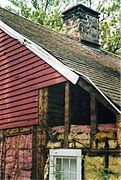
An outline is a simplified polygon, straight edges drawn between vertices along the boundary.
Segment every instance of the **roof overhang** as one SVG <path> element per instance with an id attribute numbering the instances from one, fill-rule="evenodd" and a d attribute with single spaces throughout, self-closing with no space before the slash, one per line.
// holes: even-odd
<path id="1" fill-rule="evenodd" d="M 116 114 L 116 112 L 121 115 L 121 111 L 110 101 L 108 97 L 104 95 L 100 89 L 90 80 L 90 78 L 81 73 L 74 70 L 66 66 L 62 63 L 59 60 L 49 53 L 44 49 L 33 42 L 20 34 L 16 31 L 4 23 L 0 20 L 0 28 L 9 35 L 17 40 L 42 59 L 56 70 L 61 74 L 67 79 L 74 84 L 77 84 L 81 85 L 80 82 L 81 83 L 79 79 L 81 77 L 88 83 L 92 85 L 97 92 L 108 102 Z"/>
<path id="2" fill-rule="evenodd" d="M 76 73 L 80 75 L 80 80 L 79 78 L 78 84 L 82 87 L 92 95 L 98 100 L 108 107 L 110 110 L 116 114 L 121 114 L 121 112 L 109 98 L 95 85 L 90 78 L 79 72 L 75 71 Z M 89 87 L 90 84 L 90 88 L 87 88 L 87 83 Z"/>

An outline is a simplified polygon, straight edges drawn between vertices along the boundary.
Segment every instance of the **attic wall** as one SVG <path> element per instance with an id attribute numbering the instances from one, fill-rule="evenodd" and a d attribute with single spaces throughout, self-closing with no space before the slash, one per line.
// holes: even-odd
<path id="1" fill-rule="evenodd" d="M 90 97 L 89 93 L 84 90 L 79 86 L 78 85 L 74 85 L 70 83 L 70 106 L 71 104 L 70 111 L 70 122 L 71 124 L 80 125 L 90 125 Z M 48 113 L 48 126 L 51 126 L 49 127 L 64 125 L 64 110 L 65 102 L 64 98 L 65 88 L 64 90 L 65 83 L 59 83 L 61 84 L 54 85 L 49 87 L 48 92 L 49 92 L 48 99 L 49 106 Z M 97 118 L 96 118 L 99 124 L 103 124 L 110 123 L 116 124 L 116 118 L 115 114 L 110 111 L 110 110 L 100 103 L 101 102 L 96 101 L 96 114 Z"/>
<path id="2" fill-rule="evenodd" d="M 52 127 L 54 124 L 54 126 L 59 125 L 64 125 L 64 106 L 65 108 L 64 101 L 65 85 L 65 83 L 59 83 L 61 84 L 54 85 L 49 87 L 48 92 L 49 93 L 48 96 L 48 105 L 49 103 L 48 112 L 48 126 Z"/>
<path id="3" fill-rule="evenodd" d="M 116 124 L 116 115 L 103 105 L 101 103 L 97 101 L 97 119 L 99 124 L 104 123 L 112 123 Z"/>
<path id="4" fill-rule="evenodd" d="M 73 124 L 90 124 L 90 105 L 89 94 L 85 91 L 79 86 L 71 84 L 70 85 L 70 106 L 71 104 L 70 111 L 70 123 Z M 48 92 L 49 93 L 48 100 L 49 107 L 48 108 L 48 126 L 50 127 L 64 125 L 64 121 L 65 103 L 65 83 L 59 83 L 61 84 L 54 85 L 49 87 Z"/>
<path id="5" fill-rule="evenodd" d="M 1 30 L 0 31 L 0 129 L 3 129 L 17 127 L 30 125 L 38 123 L 38 89 L 65 81 L 65 78 L 41 59 L 41 58 L 37 56 L 29 50 L 23 45 L 19 43 L 16 39 L 14 39 Z"/>
<path id="6" fill-rule="evenodd" d="M 89 125 L 90 123 L 90 95 L 84 90 L 79 86 L 75 86 L 71 84 L 71 124 L 82 124 Z"/>

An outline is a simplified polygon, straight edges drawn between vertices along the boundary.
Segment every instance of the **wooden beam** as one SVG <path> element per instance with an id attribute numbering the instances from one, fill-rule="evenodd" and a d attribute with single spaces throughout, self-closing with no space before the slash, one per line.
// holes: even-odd
<path id="1" fill-rule="evenodd" d="M 70 130 L 70 84 L 68 80 L 65 84 L 65 107 L 64 122 L 64 148 L 68 148 L 69 147 L 69 143 L 68 138 Z"/>
<path id="2" fill-rule="evenodd" d="M 47 141 L 47 128 L 48 112 L 48 88 L 44 88 L 39 91 L 39 124 L 37 128 L 37 145 L 36 149 L 37 149 L 36 163 L 37 161 L 36 168 L 37 166 L 36 171 L 36 179 L 44 179 L 44 168 L 46 163 L 47 157 L 46 149 Z"/>
<path id="3" fill-rule="evenodd" d="M 116 121 L 117 131 L 117 140 L 118 146 L 121 150 L 121 115 L 117 115 L 116 117 Z"/>
<path id="4" fill-rule="evenodd" d="M 102 156 L 106 154 L 107 153 L 110 155 L 120 156 L 121 152 L 121 149 L 111 149 L 105 150 L 107 149 L 99 149 L 101 150 L 97 149 L 82 149 L 83 154 L 82 152 L 82 154 L 86 155 L 86 154 L 95 156 L 93 155 L 102 155 Z"/>
<path id="5" fill-rule="evenodd" d="M 36 147 L 37 141 L 37 126 L 34 126 L 33 129 L 33 133 L 32 146 L 33 147 L 32 150 L 32 175 L 31 173 L 32 179 L 36 179 L 36 169 L 37 165 L 36 167 L 37 162 L 36 164 L 37 159 L 37 155 L 36 150 L 37 152 L 37 145 Z"/>
<path id="6" fill-rule="evenodd" d="M 110 110 L 115 114 L 119 113 L 116 111 L 116 109 L 115 109 L 111 106 L 112 105 L 108 103 L 104 97 L 102 97 L 102 95 L 90 84 L 81 78 L 80 78 L 78 82 L 79 87 L 80 86 L 91 95 L 93 94 L 95 98 Z"/>
<path id="7" fill-rule="evenodd" d="M 109 148 L 108 139 L 106 139 L 105 144 L 106 154 L 105 152 L 104 158 L 104 162 L 105 174 L 108 175 L 109 161 L 109 157 L 108 150 Z"/>
<path id="8" fill-rule="evenodd" d="M 96 141 L 97 141 L 95 137 L 95 136 L 97 132 L 98 127 L 97 116 L 96 101 L 95 97 L 94 96 L 90 96 L 90 117 L 91 125 L 90 140 L 90 148 L 92 149 L 96 149 L 97 145 Z"/>

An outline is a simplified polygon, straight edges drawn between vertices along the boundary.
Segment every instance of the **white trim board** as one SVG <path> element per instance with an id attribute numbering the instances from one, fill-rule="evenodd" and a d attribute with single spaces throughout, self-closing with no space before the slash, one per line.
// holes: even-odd
<path id="1" fill-rule="evenodd" d="M 56 70 L 71 82 L 74 84 L 76 84 L 79 78 L 79 74 L 78 76 L 75 72 L 72 71 L 66 66 L 62 63 L 56 58 L 49 53 L 41 47 L 36 44 L 30 40 L 26 38 L 11 28 L 0 20 L 0 28 L 7 33 L 7 34 L 16 39 L 22 44 L 24 45 L 30 50 L 42 59 Z"/>

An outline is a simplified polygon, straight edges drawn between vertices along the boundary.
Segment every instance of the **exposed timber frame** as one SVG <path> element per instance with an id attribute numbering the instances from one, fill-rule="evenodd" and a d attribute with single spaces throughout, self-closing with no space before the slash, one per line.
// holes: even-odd
<path id="1" fill-rule="evenodd" d="M 65 107 L 64 122 L 64 148 L 68 148 L 69 147 L 69 143 L 68 138 L 70 130 L 70 83 L 68 80 L 65 84 Z"/>
<path id="2" fill-rule="evenodd" d="M 44 179 L 44 169 L 47 157 L 46 147 L 47 143 L 47 128 L 48 112 L 48 88 L 44 88 L 40 90 L 39 91 L 39 110 L 38 108 L 39 114 L 39 119 L 38 121 L 39 125 L 37 127 L 37 143 L 36 150 L 37 148 L 36 154 L 37 152 L 36 157 L 36 179 Z"/>
<path id="3" fill-rule="evenodd" d="M 93 94 L 95 98 L 96 99 L 100 102 L 115 114 L 120 114 L 121 112 L 115 105 L 113 108 L 113 103 L 110 102 L 112 101 L 109 102 L 107 97 L 104 95 L 104 98 L 103 96 L 100 92 L 102 91 L 99 92 L 94 86 L 94 82 L 92 85 L 91 82 L 93 81 L 86 82 L 88 81 L 84 79 L 80 77 L 80 78 L 77 84 L 80 86 L 91 95 Z"/>
<path id="4" fill-rule="evenodd" d="M 95 141 L 97 141 L 95 137 L 97 132 L 98 127 L 97 116 L 97 107 L 96 109 L 97 106 L 95 97 L 93 95 L 91 96 L 90 94 L 90 117 L 91 125 L 90 140 L 90 148 L 92 149 L 96 149 L 97 145 L 97 142 Z"/>
<path id="5" fill-rule="evenodd" d="M 117 115 L 116 118 L 117 132 L 117 140 L 119 148 L 121 149 L 121 115 Z"/>
<path id="6" fill-rule="evenodd" d="M 100 102 L 105 106 L 116 115 L 116 119 L 117 131 L 117 139 L 118 145 L 121 149 L 121 116 L 119 112 L 117 112 L 117 110 L 111 106 L 111 104 L 104 98 L 103 97 L 91 84 L 87 82 L 82 78 L 80 78 L 78 82 L 79 85 L 86 91 L 91 95 L 89 96 L 93 96 L 93 99 L 94 97 L 96 101 L 96 99 Z M 92 115 L 92 111 L 91 109 L 91 134 L 92 138 L 91 136 L 92 140 L 91 140 L 92 142 L 94 138 L 94 134 L 95 134 L 97 130 L 96 131 L 97 127 L 97 123 L 95 119 L 95 126 L 96 127 L 92 127 L 94 123 L 93 124 L 94 119 L 92 121 L 92 117 L 94 118 L 94 116 L 96 117 L 96 113 L 95 115 L 93 115 L 94 114 L 94 110 L 93 113 Z M 94 99 L 93 102 L 91 102 L 92 105 L 90 106 L 93 106 L 93 109 L 95 105 L 93 105 L 93 103 L 95 103 Z M 91 144 L 90 144 L 91 146 L 93 145 Z M 95 111 L 96 112 L 96 108 Z M 95 128 L 95 131 L 94 129 Z M 93 147 L 94 149 L 94 146 Z"/>

